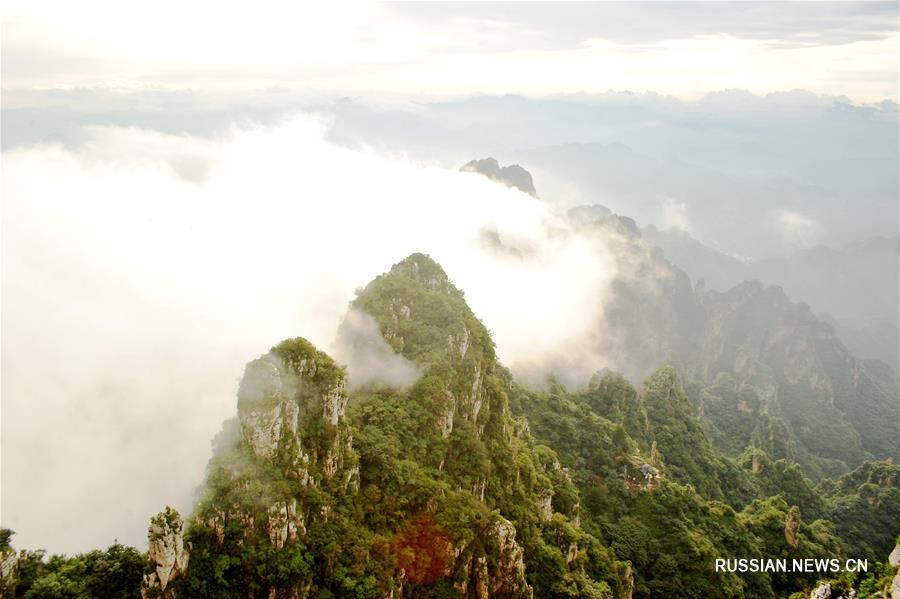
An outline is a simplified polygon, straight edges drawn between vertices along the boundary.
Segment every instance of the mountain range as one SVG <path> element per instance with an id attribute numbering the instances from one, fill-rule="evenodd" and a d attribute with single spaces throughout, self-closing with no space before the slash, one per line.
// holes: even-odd
<path id="1" fill-rule="evenodd" d="M 807 303 L 820 319 L 832 325 L 845 345 L 859 358 L 878 359 L 897 369 L 900 364 L 900 329 L 898 307 L 900 303 L 900 238 L 873 237 L 836 249 L 821 245 L 806 249 L 797 249 L 785 256 L 752 260 L 737 259 L 702 243 L 684 231 L 675 229 L 663 230 L 650 225 L 642 229 L 643 238 L 664 251 L 667 258 L 688 274 L 694 280 L 703 279 L 706 289 L 725 291 L 744 281 L 757 280 L 781 287 L 791 299 Z"/>
<path id="2" fill-rule="evenodd" d="M 575 229 L 604 243 L 619 265 L 609 297 L 583 317 L 592 326 L 586 348 L 608 358 L 580 385 L 562 358 L 550 377 L 537 383 L 519 377 L 499 360 L 491 335 L 442 266 L 425 254 L 413 253 L 356 291 L 331 356 L 302 337 L 288 338 L 248 363 L 237 390 L 235 417 L 222 424 L 196 506 L 184 517 L 168 506 L 150 521 L 147 554 L 117 545 L 79 556 L 44 559 L 41 551 L 12 551 L 10 530 L 2 532 L 0 586 L 5 596 L 46 597 L 306 597 L 798 597 L 818 593 L 884 596 L 900 577 L 888 554 L 895 553 L 900 519 L 900 404 L 896 371 L 884 363 L 858 359 L 808 305 L 793 302 L 782 288 L 748 280 L 725 290 L 706 289 L 667 259 L 664 250 L 646 240 L 636 222 L 598 205 L 573 209 L 566 217 Z M 764 572 L 751 575 L 715 571 L 716 558 L 820 558 L 869 559 L 869 573 Z M 528 255 L 498 234 L 490 242 L 525 260 Z M 495 169 L 494 179 L 521 172 Z"/>

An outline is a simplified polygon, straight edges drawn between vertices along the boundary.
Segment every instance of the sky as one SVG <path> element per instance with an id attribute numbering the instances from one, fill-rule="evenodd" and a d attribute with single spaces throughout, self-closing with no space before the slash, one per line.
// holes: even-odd
<path id="1" fill-rule="evenodd" d="M 476 93 L 595 93 L 610 90 L 650 91 L 689 99 L 724 88 L 740 88 L 759 94 L 799 88 L 867 103 L 897 98 L 898 3 L 840 2 L 773 3 L 768 2 L 500 3 L 339 3 L 173 1 L 134 3 L 89 1 L 73 3 L 38 0 L 9 0 L 3 7 L 3 87 L 7 106 L 21 98 L 12 91 L 80 88 L 225 90 L 294 89 L 398 95 L 454 95 Z"/>

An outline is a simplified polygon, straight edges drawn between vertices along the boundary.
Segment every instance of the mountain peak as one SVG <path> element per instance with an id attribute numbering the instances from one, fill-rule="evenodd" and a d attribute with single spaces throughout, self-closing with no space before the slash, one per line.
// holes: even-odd
<path id="1" fill-rule="evenodd" d="M 501 167 L 495 158 L 490 157 L 480 160 L 473 160 L 460 167 L 460 172 L 473 172 L 481 174 L 495 181 L 503 183 L 508 187 L 516 188 L 534 197 L 537 195 L 532 176 L 527 170 L 517 164 Z"/>
<path id="2" fill-rule="evenodd" d="M 460 357 L 484 356 L 486 368 L 494 359 L 493 343 L 487 330 L 467 305 L 463 292 L 455 286 L 441 266 L 428 255 L 415 253 L 394 265 L 389 272 L 379 275 L 361 291 L 352 306 L 374 317 L 385 339 L 394 350 L 416 363 L 431 363 L 450 350 Z"/>
<path id="3" fill-rule="evenodd" d="M 428 255 L 416 252 L 412 254 L 403 260 L 393 265 L 389 274 L 405 276 L 415 281 L 430 291 L 437 291 L 452 295 L 463 295 L 460 291 L 453 285 L 446 273 L 440 265 Z"/>

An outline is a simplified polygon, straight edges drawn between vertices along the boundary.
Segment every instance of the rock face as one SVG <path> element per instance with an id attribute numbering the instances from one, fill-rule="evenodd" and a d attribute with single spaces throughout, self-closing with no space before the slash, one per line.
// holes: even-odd
<path id="1" fill-rule="evenodd" d="M 632 568 L 630 562 L 626 567 L 623 578 L 620 582 L 617 595 L 619 599 L 632 599 L 634 586 L 634 581 Z"/>
<path id="2" fill-rule="evenodd" d="M 513 165 L 501 167 L 496 159 L 490 157 L 479 160 L 473 160 L 460 167 L 461 172 L 473 172 L 481 174 L 491 179 L 502 183 L 509 187 L 515 188 L 537 198 L 536 191 L 531 174 L 525 169 L 518 165 Z"/>
<path id="3" fill-rule="evenodd" d="M 298 380 L 281 376 L 285 366 L 277 355 L 268 354 L 248 365 L 241 383 L 241 389 L 239 393 L 245 407 L 238 412 L 244 438 L 255 455 L 264 459 L 273 459 L 281 445 L 297 443 L 297 434 L 299 407 L 292 397 L 297 391 Z"/>
<path id="4" fill-rule="evenodd" d="M 271 545 L 277 549 L 281 549 L 290 542 L 294 542 L 305 535 L 307 531 L 302 515 L 298 511 L 297 500 L 293 498 L 287 501 L 274 503 L 269 507 L 266 522 L 266 528 Z"/>
<path id="5" fill-rule="evenodd" d="M 438 292 L 447 295 L 461 297 L 461 292 L 451 283 L 449 278 L 440 266 L 423 254 L 414 254 L 406 259 L 394 265 L 391 270 L 390 275 L 406 277 L 414 281 L 430 292 Z M 402 303 L 399 298 L 393 298 L 391 307 L 395 307 L 397 312 L 395 322 L 400 319 L 408 320 L 411 313 L 411 307 Z"/>
<path id="6" fill-rule="evenodd" d="M 900 543 L 898 543 L 888 557 L 888 563 L 895 568 L 900 568 Z M 891 596 L 895 598 L 900 598 L 900 570 L 898 570 L 891 583 Z"/>
<path id="7" fill-rule="evenodd" d="M 0 595 L 6 589 L 15 588 L 18 566 L 19 555 L 11 547 L 0 550 Z"/>
<path id="8" fill-rule="evenodd" d="M 757 454 L 752 455 L 752 465 L 751 470 L 753 474 L 761 474 L 764 469 L 764 462 L 761 456 Z"/>
<path id="9" fill-rule="evenodd" d="M 148 534 L 149 547 L 148 556 L 155 565 L 155 571 L 145 576 L 142 584 L 141 595 L 143 599 L 147 599 L 151 597 L 175 597 L 180 596 L 175 592 L 168 590 L 171 582 L 184 575 L 187 570 L 189 559 L 189 553 L 184 544 L 184 537 L 183 522 L 178 512 L 168 506 L 165 510 L 152 519 Z"/>
<path id="10" fill-rule="evenodd" d="M 533 597 L 533 590 L 526 580 L 522 548 L 516 541 L 516 532 L 512 523 L 501 517 L 494 524 L 490 532 L 491 541 L 496 544 L 496 560 L 492 566 L 485 555 L 469 560 L 465 569 L 468 573 L 467 584 L 457 585 L 457 590 L 466 595 L 467 589 L 480 599 L 488 599 L 492 597 L 519 597 L 528 598 Z"/>
<path id="11" fill-rule="evenodd" d="M 345 412 L 348 398 L 344 373 L 328 356 L 318 351 L 305 340 L 299 338 L 284 342 L 247 366 L 238 391 L 238 412 L 243 440 L 255 456 L 263 460 L 273 460 L 285 469 L 285 474 L 311 485 L 318 474 L 330 479 L 341 466 L 341 458 L 350 441 L 349 433 L 341 421 Z M 335 433 L 332 443 L 325 445 L 311 442 L 310 428 L 322 423 Z"/>
<path id="12" fill-rule="evenodd" d="M 543 522 L 549 522 L 552 518 L 553 514 L 552 503 L 552 491 L 548 489 L 546 492 L 538 496 L 537 507 L 540 517 Z"/>
<path id="13" fill-rule="evenodd" d="M 800 526 L 800 515 L 799 511 L 796 507 L 792 507 L 786 520 L 784 531 L 785 539 L 788 545 L 793 548 L 797 548 L 799 544 L 797 536 Z"/>
<path id="14" fill-rule="evenodd" d="M 898 543 L 892 551 L 889 556 L 888 560 L 889 564 L 893 567 L 900 567 L 900 543 Z"/>
<path id="15" fill-rule="evenodd" d="M 845 593 L 839 589 L 833 589 L 830 583 L 822 583 L 810 593 L 810 599 L 855 599 L 857 595 L 857 591 L 853 589 L 850 590 Z"/>
<path id="16" fill-rule="evenodd" d="M 659 478 L 659 471 L 654 467 L 649 464 L 643 463 L 640 469 L 643 476 L 644 476 L 647 483 L 651 483 L 655 479 Z"/>
<path id="17" fill-rule="evenodd" d="M 827 583 L 823 583 L 818 586 L 815 590 L 813 590 L 810 596 L 810 599 L 831 599 L 831 585 Z"/>
<path id="18" fill-rule="evenodd" d="M 245 555 L 249 550 L 275 563 L 281 554 L 286 560 L 307 536 L 311 526 L 328 521 L 339 497 L 353 495 L 357 490 L 359 472 L 350 429 L 345 420 L 348 397 L 344 370 L 305 339 L 297 338 L 282 342 L 266 354 L 248 364 L 238 390 L 238 416 L 228 423 L 217 441 L 215 454 L 210 464 L 205 496 L 196 507 L 191 534 L 204 541 L 204 555 Z M 311 574 L 284 583 L 277 577 L 268 578 L 263 584 L 269 597 L 304 597 L 311 586 Z M 160 589 L 165 591 L 165 576 L 159 574 Z M 188 595 L 173 592 L 172 596 L 184 597 Z"/>

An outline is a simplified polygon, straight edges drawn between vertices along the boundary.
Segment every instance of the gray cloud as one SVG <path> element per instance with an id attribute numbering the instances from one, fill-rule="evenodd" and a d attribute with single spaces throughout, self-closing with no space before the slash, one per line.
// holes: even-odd
<path id="1" fill-rule="evenodd" d="M 728 34 L 739 38 L 770 41 L 774 46 L 785 47 L 844 44 L 857 41 L 883 39 L 897 32 L 898 6 L 895 2 L 605 2 L 463 3 L 436 2 L 432 3 L 394 3 L 389 8 L 396 14 L 426 25 L 451 20 L 459 27 L 483 32 L 483 49 L 507 50 L 523 46 L 560 49 L 578 47 L 594 37 L 638 46 L 660 41 L 701 35 Z M 501 29 L 508 37 L 491 35 Z"/>

